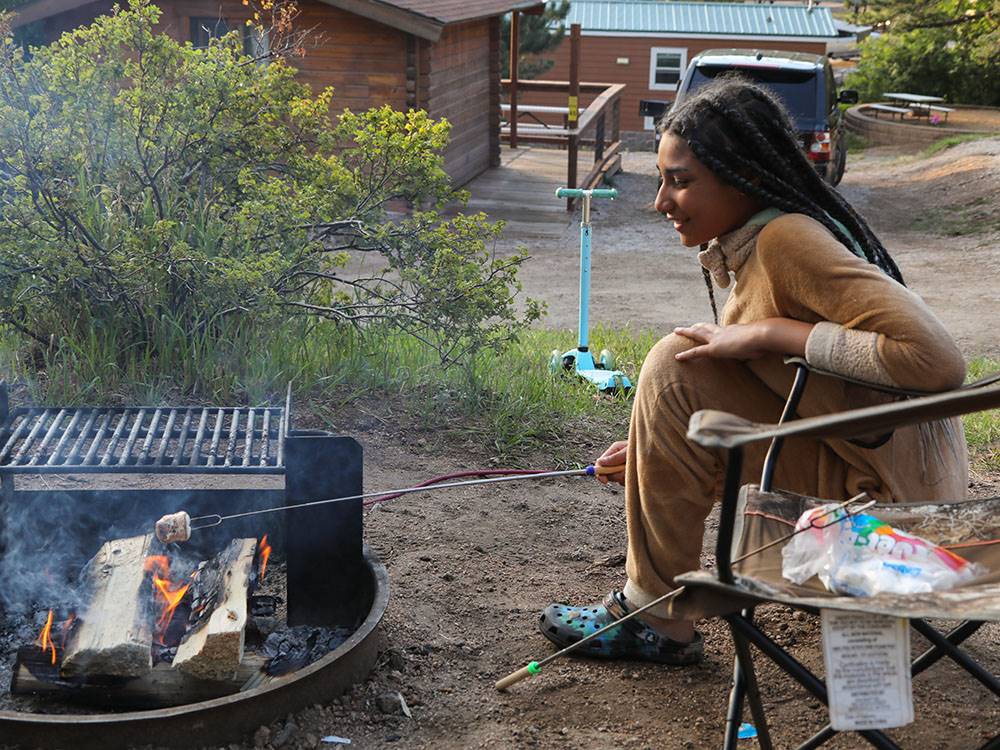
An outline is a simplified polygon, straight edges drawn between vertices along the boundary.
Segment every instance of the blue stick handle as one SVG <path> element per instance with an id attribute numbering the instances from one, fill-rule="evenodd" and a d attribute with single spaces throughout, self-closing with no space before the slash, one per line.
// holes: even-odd
<path id="1" fill-rule="evenodd" d="M 596 189 L 590 190 L 563 188 L 556 189 L 556 198 L 582 198 L 586 193 L 590 194 L 592 198 L 604 198 L 615 199 L 619 196 L 616 188 L 606 189 Z"/>

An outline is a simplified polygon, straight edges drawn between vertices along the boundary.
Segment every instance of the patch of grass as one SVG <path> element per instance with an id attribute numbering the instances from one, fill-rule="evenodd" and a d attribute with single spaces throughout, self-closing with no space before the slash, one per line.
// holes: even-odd
<path id="1" fill-rule="evenodd" d="M 972 465 L 975 470 L 996 472 L 1000 470 L 1000 408 L 962 416 L 963 424 L 970 451 Z M 969 363 L 967 380 L 974 381 L 993 373 L 1000 371 L 1000 361 L 987 358 L 976 358 Z"/>
<path id="2" fill-rule="evenodd" d="M 228 405 L 282 403 L 288 382 L 292 382 L 295 401 L 328 425 L 336 422 L 347 411 L 373 397 L 390 399 L 398 418 L 432 444 L 469 445 L 501 464 L 534 466 L 542 455 L 548 465 L 571 465 L 591 459 L 611 441 L 627 435 L 631 401 L 623 395 L 599 395 L 594 387 L 569 373 L 553 376 L 547 368 L 551 353 L 575 348 L 575 332 L 534 329 L 522 333 L 503 353 L 484 353 L 464 367 L 443 368 L 434 351 L 409 336 L 378 329 L 359 330 L 303 320 L 290 322 L 265 338 L 234 329 L 221 345 L 198 340 L 160 342 L 160 355 L 145 351 L 124 358 L 114 350 L 115 338 L 94 335 L 85 344 L 44 353 L 44 368 L 25 362 L 14 346 L 16 334 L 0 337 L 0 371 L 24 385 L 34 402 L 60 405 L 109 404 L 215 403 Z M 660 334 L 599 326 L 592 331 L 591 343 L 614 352 L 616 364 L 635 384 L 644 357 Z M 1000 409 L 963 417 L 974 469 L 1000 472 Z M 970 381 L 1000 369 L 1000 362 L 979 357 L 969 364 Z"/>
<path id="3" fill-rule="evenodd" d="M 517 460 L 545 450 L 550 460 L 572 461 L 581 459 L 573 439 L 599 444 L 627 434 L 630 401 L 624 396 L 600 396 L 594 387 L 568 374 L 553 377 L 547 369 L 551 350 L 568 351 L 577 344 L 574 332 L 535 329 L 523 333 L 502 353 L 482 353 L 468 365 L 443 368 L 435 352 L 410 336 L 374 327 L 364 332 L 325 321 L 296 320 L 266 334 L 235 328 L 221 336 L 162 340 L 145 350 L 122 354 L 114 333 L 95 334 L 79 345 L 62 344 L 28 362 L 16 347 L 17 335 L 8 330 L 0 356 L 0 368 L 8 378 L 22 384 L 33 402 L 59 405 L 196 403 L 239 404 L 282 403 L 288 382 L 292 381 L 295 400 L 326 419 L 374 394 L 387 396 L 403 410 L 406 424 L 436 439 L 452 438 L 473 442 L 500 461 Z M 598 327 L 591 332 L 594 344 L 614 351 L 617 365 L 635 382 L 642 359 L 658 337 L 651 333 Z M 593 445 L 584 458 L 593 457 Z"/>
<path id="4" fill-rule="evenodd" d="M 935 155 L 943 151 L 962 143 L 979 140 L 996 136 L 987 132 L 982 134 L 964 134 L 949 136 L 943 138 L 936 141 L 921 151 L 920 156 L 927 158 Z"/>
<path id="5" fill-rule="evenodd" d="M 848 154 L 859 153 L 866 149 L 870 145 L 867 139 L 860 135 L 851 131 L 847 131 L 844 136 L 847 147 Z"/>
<path id="6" fill-rule="evenodd" d="M 942 206 L 928 210 L 914 221 L 914 229 L 938 236 L 953 237 L 972 235 L 1000 230 L 1000 218 L 995 211 L 990 198 L 980 197 L 967 203 Z"/>

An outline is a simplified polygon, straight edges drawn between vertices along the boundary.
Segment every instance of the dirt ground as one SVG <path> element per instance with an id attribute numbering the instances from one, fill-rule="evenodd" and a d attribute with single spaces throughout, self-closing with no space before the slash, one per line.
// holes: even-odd
<path id="1" fill-rule="evenodd" d="M 551 601 L 589 602 L 624 584 L 623 493 L 583 479 L 531 481 L 402 497 L 366 515 L 366 540 L 388 566 L 392 586 L 381 657 L 369 680 L 337 700 L 317 695 L 315 706 L 259 730 L 252 738 L 235 738 L 230 750 L 321 747 L 320 738 L 329 734 L 352 739 L 351 748 L 406 748 L 444 750 L 467 748 L 711 748 L 720 746 L 733 656 L 725 627 L 718 620 L 698 623 L 706 641 L 707 660 L 692 668 L 668 668 L 646 664 L 564 660 L 502 695 L 492 689 L 495 679 L 554 651 L 534 627 L 539 611 Z M 1000 341 L 991 325 L 1000 319 L 1000 235 L 994 218 L 1000 187 L 1000 140 L 965 144 L 926 161 L 883 149 L 852 156 L 842 190 L 872 221 L 912 285 L 944 319 L 968 355 L 1000 354 Z M 595 214 L 593 319 L 666 331 L 676 323 L 707 319 L 710 313 L 697 262 L 650 207 L 655 184 L 652 154 L 629 154 L 616 182 L 624 197 Z M 374 400 L 354 405 L 329 427 L 355 437 L 364 445 L 366 490 L 407 486 L 432 476 L 492 465 L 488 446 L 477 440 L 447 444 L 400 421 L 391 401 Z M 914 680 L 918 722 L 890 733 L 904 748 L 973 748 L 1000 730 L 1000 701 L 949 664 L 940 663 Z M 528 244 L 532 257 L 523 275 L 529 294 L 549 300 L 548 326 L 571 328 L 576 324 L 577 227 L 568 222 L 562 239 Z M 764 698 L 778 747 L 794 747 L 826 721 L 822 707 L 773 668 L 761 663 Z M 776 605 L 758 611 L 778 640 L 812 668 L 819 668 L 817 623 Z M 582 462 L 594 458 L 611 437 L 623 435 L 627 425 L 596 424 L 591 435 L 572 434 Z M 999 627 L 989 625 L 968 641 L 968 648 L 995 673 L 1000 672 Z M 985 218 L 970 217 L 971 232 L 946 237 L 922 220 L 982 206 Z M 397 691 L 405 698 L 413 717 L 383 712 L 378 697 Z M 982 477 L 971 488 L 976 496 L 1000 494 L 996 477 Z M 551 468 L 549 455 L 526 457 L 525 467 Z M 839 737 L 830 748 L 857 748 L 858 739 Z"/>

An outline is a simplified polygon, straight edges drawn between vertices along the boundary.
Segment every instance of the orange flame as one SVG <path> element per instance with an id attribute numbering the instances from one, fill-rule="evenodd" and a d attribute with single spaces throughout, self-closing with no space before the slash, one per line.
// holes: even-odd
<path id="1" fill-rule="evenodd" d="M 161 643 L 164 635 L 172 620 L 175 611 L 190 587 L 190 584 L 176 585 L 170 579 L 170 567 L 168 558 L 164 556 L 149 556 L 145 562 L 144 568 L 146 572 L 153 572 L 153 585 L 161 605 L 161 611 L 155 625 L 154 634 Z"/>
<path id="2" fill-rule="evenodd" d="M 36 644 L 43 652 L 50 651 L 51 655 L 51 662 L 53 666 L 57 663 L 57 652 L 55 644 L 51 638 L 51 632 L 54 615 L 53 610 L 49 609 L 47 620 L 40 634 Z"/>
<path id="3" fill-rule="evenodd" d="M 268 544 L 268 535 L 265 534 L 260 543 L 260 580 L 263 581 L 267 569 L 268 561 L 272 551 L 272 547 Z"/>

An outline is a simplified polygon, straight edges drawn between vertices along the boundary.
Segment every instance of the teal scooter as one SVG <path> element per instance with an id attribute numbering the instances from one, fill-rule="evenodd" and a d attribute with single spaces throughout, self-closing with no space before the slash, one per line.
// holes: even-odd
<path id="1" fill-rule="evenodd" d="M 555 197 L 580 199 L 582 212 L 580 228 L 580 279 L 579 336 L 577 348 L 561 353 L 557 350 L 552 351 L 549 363 L 549 371 L 554 374 L 564 371 L 574 371 L 578 377 L 590 382 L 603 392 L 627 391 L 633 386 L 623 372 L 616 370 L 613 354 L 607 349 L 602 350 L 596 362 L 590 348 L 588 326 L 591 260 L 591 234 L 590 211 L 592 198 L 616 199 L 619 192 L 615 189 L 595 189 L 591 190 L 558 188 Z"/>

